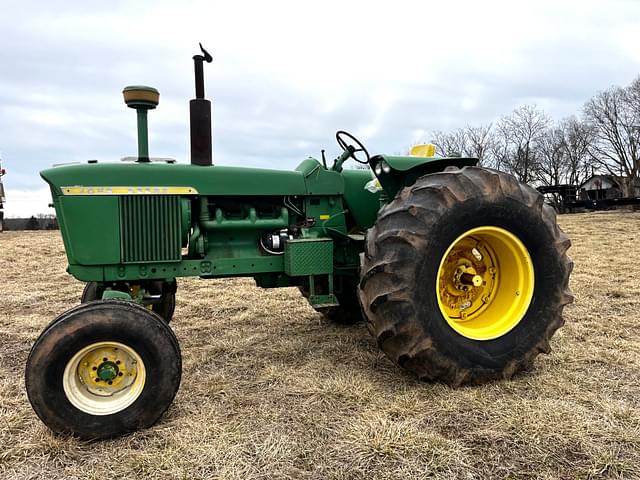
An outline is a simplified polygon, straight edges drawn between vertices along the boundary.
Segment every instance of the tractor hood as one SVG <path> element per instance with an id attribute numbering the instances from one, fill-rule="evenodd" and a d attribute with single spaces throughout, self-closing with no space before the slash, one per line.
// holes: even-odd
<path id="1" fill-rule="evenodd" d="M 39 174 L 51 187 L 53 196 L 68 195 L 113 195 L 134 193 L 196 195 L 302 195 L 306 193 L 305 179 L 302 172 L 223 166 L 201 166 L 186 164 L 174 164 L 150 162 L 144 163 L 133 162 L 109 163 L 93 163 L 63 165 L 44 170 Z"/>

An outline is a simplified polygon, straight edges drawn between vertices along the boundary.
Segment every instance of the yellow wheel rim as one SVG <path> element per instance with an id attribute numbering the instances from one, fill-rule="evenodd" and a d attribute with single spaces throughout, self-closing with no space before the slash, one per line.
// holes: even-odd
<path id="1" fill-rule="evenodd" d="M 436 293 L 440 310 L 448 324 L 459 334 L 474 340 L 490 340 L 500 337 L 515 328 L 524 316 L 531 302 L 534 289 L 534 268 L 529 254 L 523 243 L 513 234 L 503 228 L 486 226 L 472 229 L 459 236 L 449 247 L 441 260 L 437 275 Z"/>
<path id="2" fill-rule="evenodd" d="M 146 380 L 146 369 L 140 356 L 131 348 L 121 343 L 106 341 L 94 343 L 85 347 L 76 353 L 67 364 L 63 374 L 63 386 L 65 394 L 70 403 L 83 412 L 93 415 L 109 415 L 122 411 L 132 404 L 141 394 Z"/>

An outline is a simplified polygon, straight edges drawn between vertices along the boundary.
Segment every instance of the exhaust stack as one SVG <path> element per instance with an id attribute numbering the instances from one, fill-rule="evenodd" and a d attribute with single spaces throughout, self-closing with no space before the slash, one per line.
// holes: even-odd
<path id="1" fill-rule="evenodd" d="M 199 43 L 202 55 L 193 55 L 195 75 L 195 84 L 196 98 L 190 101 L 190 134 L 191 156 L 191 164 L 196 165 L 208 166 L 212 165 L 212 141 L 211 118 L 211 102 L 204 98 L 204 85 L 203 62 L 211 63 L 212 59 L 211 55 Z"/>

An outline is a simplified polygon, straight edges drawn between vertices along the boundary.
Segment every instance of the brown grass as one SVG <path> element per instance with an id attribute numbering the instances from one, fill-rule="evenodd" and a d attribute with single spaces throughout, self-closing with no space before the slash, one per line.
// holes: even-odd
<path id="1" fill-rule="evenodd" d="M 638 213 L 606 213 L 563 215 L 559 221 L 575 242 L 570 252 L 576 263 L 571 285 L 577 302 L 566 309 L 567 323 L 552 340 L 553 354 L 539 357 L 534 369 L 510 381 L 459 389 L 416 381 L 395 368 L 378 349 L 363 326 L 343 327 L 331 325 L 307 305 L 296 289 L 260 290 L 249 280 L 180 280 L 177 313 L 172 324 L 181 343 L 184 360 L 183 384 L 172 407 L 155 427 L 114 441 L 88 443 L 52 435 L 31 410 L 24 390 L 23 369 L 31 343 L 56 315 L 77 304 L 83 286 L 66 274 L 63 248 L 58 232 L 0 233 L 0 478 L 97 478 L 316 478 L 419 479 L 428 478 L 640 478 L 640 238 Z"/>

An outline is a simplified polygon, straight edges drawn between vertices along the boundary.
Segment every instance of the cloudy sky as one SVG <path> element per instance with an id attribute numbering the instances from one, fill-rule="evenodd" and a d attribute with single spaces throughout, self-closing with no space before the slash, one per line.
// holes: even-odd
<path id="1" fill-rule="evenodd" d="M 288 169 L 324 148 L 331 157 L 338 153 L 333 132 L 344 128 L 359 137 L 372 153 L 401 153 L 417 141 L 428 141 L 432 131 L 489 123 L 525 103 L 538 105 L 556 120 L 579 111 L 586 99 L 613 84 L 626 85 L 640 73 L 640 0 L 576 1 L 387 1 L 383 2 L 283 1 L 112 1 L 108 2 L 3 0 L 0 4 L 0 157 L 8 173 L 3 179 L 7 195 L 6 216 L 48 213 L 49 193 L 37 172 L 54 164 L 95 159 L 109 162 L 136 153 L 135 114 L 123 105 L 121 91 L 128 84 L 148 84 L 161 91 L 160 108 L 150 113 L 150 155 L 188 161 L 188 100 L 193 97 L 192 60 L 200 40 L 212 54 L 215 62 L 205 66 L 207 95 L 214 103 L 214 163 Z"/>

